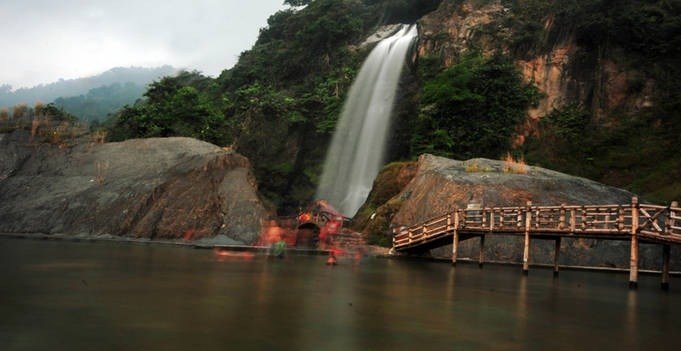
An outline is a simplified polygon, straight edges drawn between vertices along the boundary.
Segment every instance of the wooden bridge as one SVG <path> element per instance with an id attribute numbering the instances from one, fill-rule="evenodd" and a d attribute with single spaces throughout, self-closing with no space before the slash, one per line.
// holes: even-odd
<path id="1" fill-rule="evenodd" d="M 662 274 L 662 289 L 669 289 L 670 245 L 681 244 L 681 209 L 676 201 L 667 206 L 640 204 L 635 196 L 630 204 L 622 205 L 533 206 L 529 201 L 525 207 L 485 207 L 469 205 L 467 209 L 459 209 L 412 226 L 394 229 L 393 250 L 402 253 L 422 253 L 441 246 L 452 244 L 452 264 L 456 264 L 459 242 L 474 237 L 480 237 L 479 263 L 481 267 L 484 261 L 483 251 L 486 235 L 511 235 L 524 237 L 523 272 L 527 274 L 529 269 L 531 239 L 544 239 L 555 240 L 555 247 L 553 267 L 554 275 L 558 275 L 558 260 L 562 238 L 582 238 L 631 241 L 629 286 L 636 289 L 638 280 L 639 242 L 654 243 L 662 246 L 663 261 Z"/>

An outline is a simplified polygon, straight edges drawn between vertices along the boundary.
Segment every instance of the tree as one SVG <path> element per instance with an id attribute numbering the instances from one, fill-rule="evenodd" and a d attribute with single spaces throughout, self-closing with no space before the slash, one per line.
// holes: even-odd
<path id="1" fill-rule="evenodd" d="M 313 0 L 285 0 L 284 3 L 284 4 L 295 7 L 300 7 L 305 6 L 310 4 Z"/>
<path id="2" fill-rule="evenodd" d="M 220 100 L 211 95 L 211 90 L 215 88 L 215 84 L 211 79 L 196 72 L 183 72 L 175 77 L 167 77 L 151 84 L 145 95 L 146 99 L 132 106 L 126 106 L 118 114 L 112 130 L 112 139 L 117 140 L 142 137 L 160 137 L 181 136 L 192 137 L 221 145 L 230 143 L 231 139 L 226 132 L 224 125 L 225 118 L 221 111 Z"/>

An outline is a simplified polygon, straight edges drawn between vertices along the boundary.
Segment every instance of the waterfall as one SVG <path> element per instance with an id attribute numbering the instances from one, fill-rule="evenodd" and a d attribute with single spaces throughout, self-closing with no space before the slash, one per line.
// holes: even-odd
<path id="1" fill-rule="evenodd" d="M 323 172 L 317 192 L 317 198 L 326 200 L 346 216 L 353 216 L 365 201 L 372 187 L 373 182 L 383 164 L 387 138 L 390 127 L 390 120 L 400 76 L 408 50 L 417 33 L 417 27 L 404 25 L 397 33 L 381 41 L 371 52 L 363 64 L 357 77 L 350 90 L 326 157 Z"/>

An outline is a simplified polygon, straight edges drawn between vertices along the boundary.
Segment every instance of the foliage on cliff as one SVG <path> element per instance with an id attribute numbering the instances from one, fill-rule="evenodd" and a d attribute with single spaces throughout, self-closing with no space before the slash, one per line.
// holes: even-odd
<path id="1" fill-rule="evenodd" d="M 512 1 L 520 16 L 524 13 L 536 13 L 527 17 L 524 25 L 536 28 L 535 40 L 516 46 L 517 50 L 535 54 L 545 52 L 555 43 L 571 37 L 579 47 L 571 64 L 572 74 L 594 86 L 593 92 L 584 98 L 558 108 L 541 120 L 538 131 L 522 149 L 530 162 L 627 188 L 652 200 L 666 202 L 681 198 L 681 162 L 678 157 L 681 146 L 676 140 L 681 133 L 681 69 L 677 66 L 681 59 L 681 0 L 649 0 L 625 1 L 599 0 L 581 1 L 575 0 L 550 2 L 536 1 Z M 633 97 L 644 95 L 651 100 L 649 104 L 633 108 L 604 109 L 609 97 L 602 94 L 602 81 L 603 64 L 611 61 L 627 73 L 626 94 Z M 548 19 L 554 21 L 547 32 L 540 23 Z"/>
<path id="2" fill-rule="evenodd" d="M 440 9 L 433 25 L 438 31 L 431 40 L 439 43 L 423 53 L 437 57 L 444 55 L 449 63 L 459 64 L 463 51 L 482 51 L 487 56 L 502 55 L 526 68 L 525 79 L 532 79 L 535 73 L 548 75 L 549 70 L 564 64 L 559 75 L 549 78 L 560 81 L 565 90 L 560 97 L 545 106 L 545 116 L 538 121 L 530 120 L 516 124 L 519 132 L 529 137 L 512 151 L 517 154 L 524 154 L 528 162 L 630 189 L 651 200 L 667 202 L 681 197 L 681 164 L 677 156 L 681 149 L 674 136 L 681 134 L 681 69 L 677 66 L 681 59 L 681 0 L 637 0 L 627 1 L 603 0 L 452 0 Z M 445 134 L 441 132 L 429 140 L 436 141 Z M 457 23 L 447 22 L 457 16 L 461 18 Z"/>
<path id="3" fill-rule="evenodd" d="M 538 100 L 538 90 L 523 81 L 516 61 L 541 57 L 562 42 L 573 41 L 578 48 L 570 58 L 569 73 L 582 91 L 539 122 L 533 135 L 513 152 L 523 153 L 529 162 L 584 176 L 665 199 L 681 194 L 678 157 L 681 145 L 673 142 L 681 127 L 681 75 L 678 66 L 681 35 L 681 0 L 398 0 L 287 0 L 292 7 L 272 15 L 253 48 L 241 54 L 238 64 L 213 79 L 189 72 L 154 83 L 140 102 L 121 111 L 112 122 L 112 134 L 116 139 L 177 135 L 192 136 L 224 146 L 230 145 L 252 160 L 261 191 L 280 208 L 292 210 L 312 199 L 327 147 L 346 94 L 369 48 L 358 48 L 358 44 L 382 24 L 415 21 L 438 7 L 445 22 L 453 11 L 473 17 L 472 9 L 494 3 L 500 9 L 489 23 L 457 38 L 447 37 L 450 29 L 440 22 L 442 40 L 461 40 L 456 57 L 443 59 L 437 48 L 422 53 L 416 60 L 418 70 L 408 70 L 396 111 L 395 142 L 388 157 L 392 160 L 409 160 L 424 152 L 459 158 L 483 156 L 497 159 L 513 148 L 511 138 L 526 122 L 524 112 Z M 652 105 L 636 109 L 606 110 L 602 84 L 603 63 L 609 60 L 630 71 L 626 81 L 629 91 L 642 96 L 653 80 Z M 672 184 L 670 189 L 659 189 L 659 183 Z"/>
<path id="4" fill-rule="evenodd" d="M 524 120 L 527 109 L 536 101 L 539 94 L 536 88 L 530 84 L 524 83 L 521 76 L 511 61 L 500 57 L 486 59 L 479 55 L 471 55 L 462 59 L 459 63 L 445 69 L 434 75 L 422 71 L 423 83 L 421 94 L 421 109 L 415 124 L 415 130 L 412 136 L 413 144 L 412 156 L 427 153 L 458 159 L 466 159 L 478 156 L 497 158 L 510 148 L 510 142 L 515 126 Z"/>
<path id="5" fill-rule="evenodd" d="M 343 100 L 368 50 L 355 47 L 380 25 L 414 20 L 437 7 L 441 0 L 316 0 L 312 1 L 287 1 L 294 7 L 280 11 L 270 17 L 253 48 L 241 54 L 239 61 L 233 68 L 226 70 L 215 80 L 190 73 L 195 79 L 187 79 L 188 75 L 166 78 L 153 84 L 140 103 L 122 110 L 111 122 L 114 139 L 141 137 L 182 135 L 195 137 L 222 145 L 231 145 L 252 160 L 261 191 L 281 208 L 294 209 L 312 199 L 327 147 L 342 107 Z"/>

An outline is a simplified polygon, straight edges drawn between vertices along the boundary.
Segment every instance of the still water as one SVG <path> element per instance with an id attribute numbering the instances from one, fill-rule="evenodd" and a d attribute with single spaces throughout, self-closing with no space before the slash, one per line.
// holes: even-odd
<path id="1" fill-rule="evenodd" d="M 524 278 L 517 267 L 487 266 L 480 271 L 475 265 L 461 264 L 454 268 L 442 263 L 365 258 L 359 265 L 347 260 L 335 267 L 326 266 L 324 257 L 288 257 L 284 259 L 222 257 L 209 250 L 109 243 L 77 243 L 8 239 L 0 239 L 0 350 L 419 350 L 585 350 L 678 349 L 681 341 L 681 278 L 672 278 L 670 292 L 660 292 L 658 276 L 642 276 L 638 292 L 626 289 L 627 275 L 613 273 L 562 271 L 559 279 L 552 279 L 551 271 L 536 269 Z"/>

